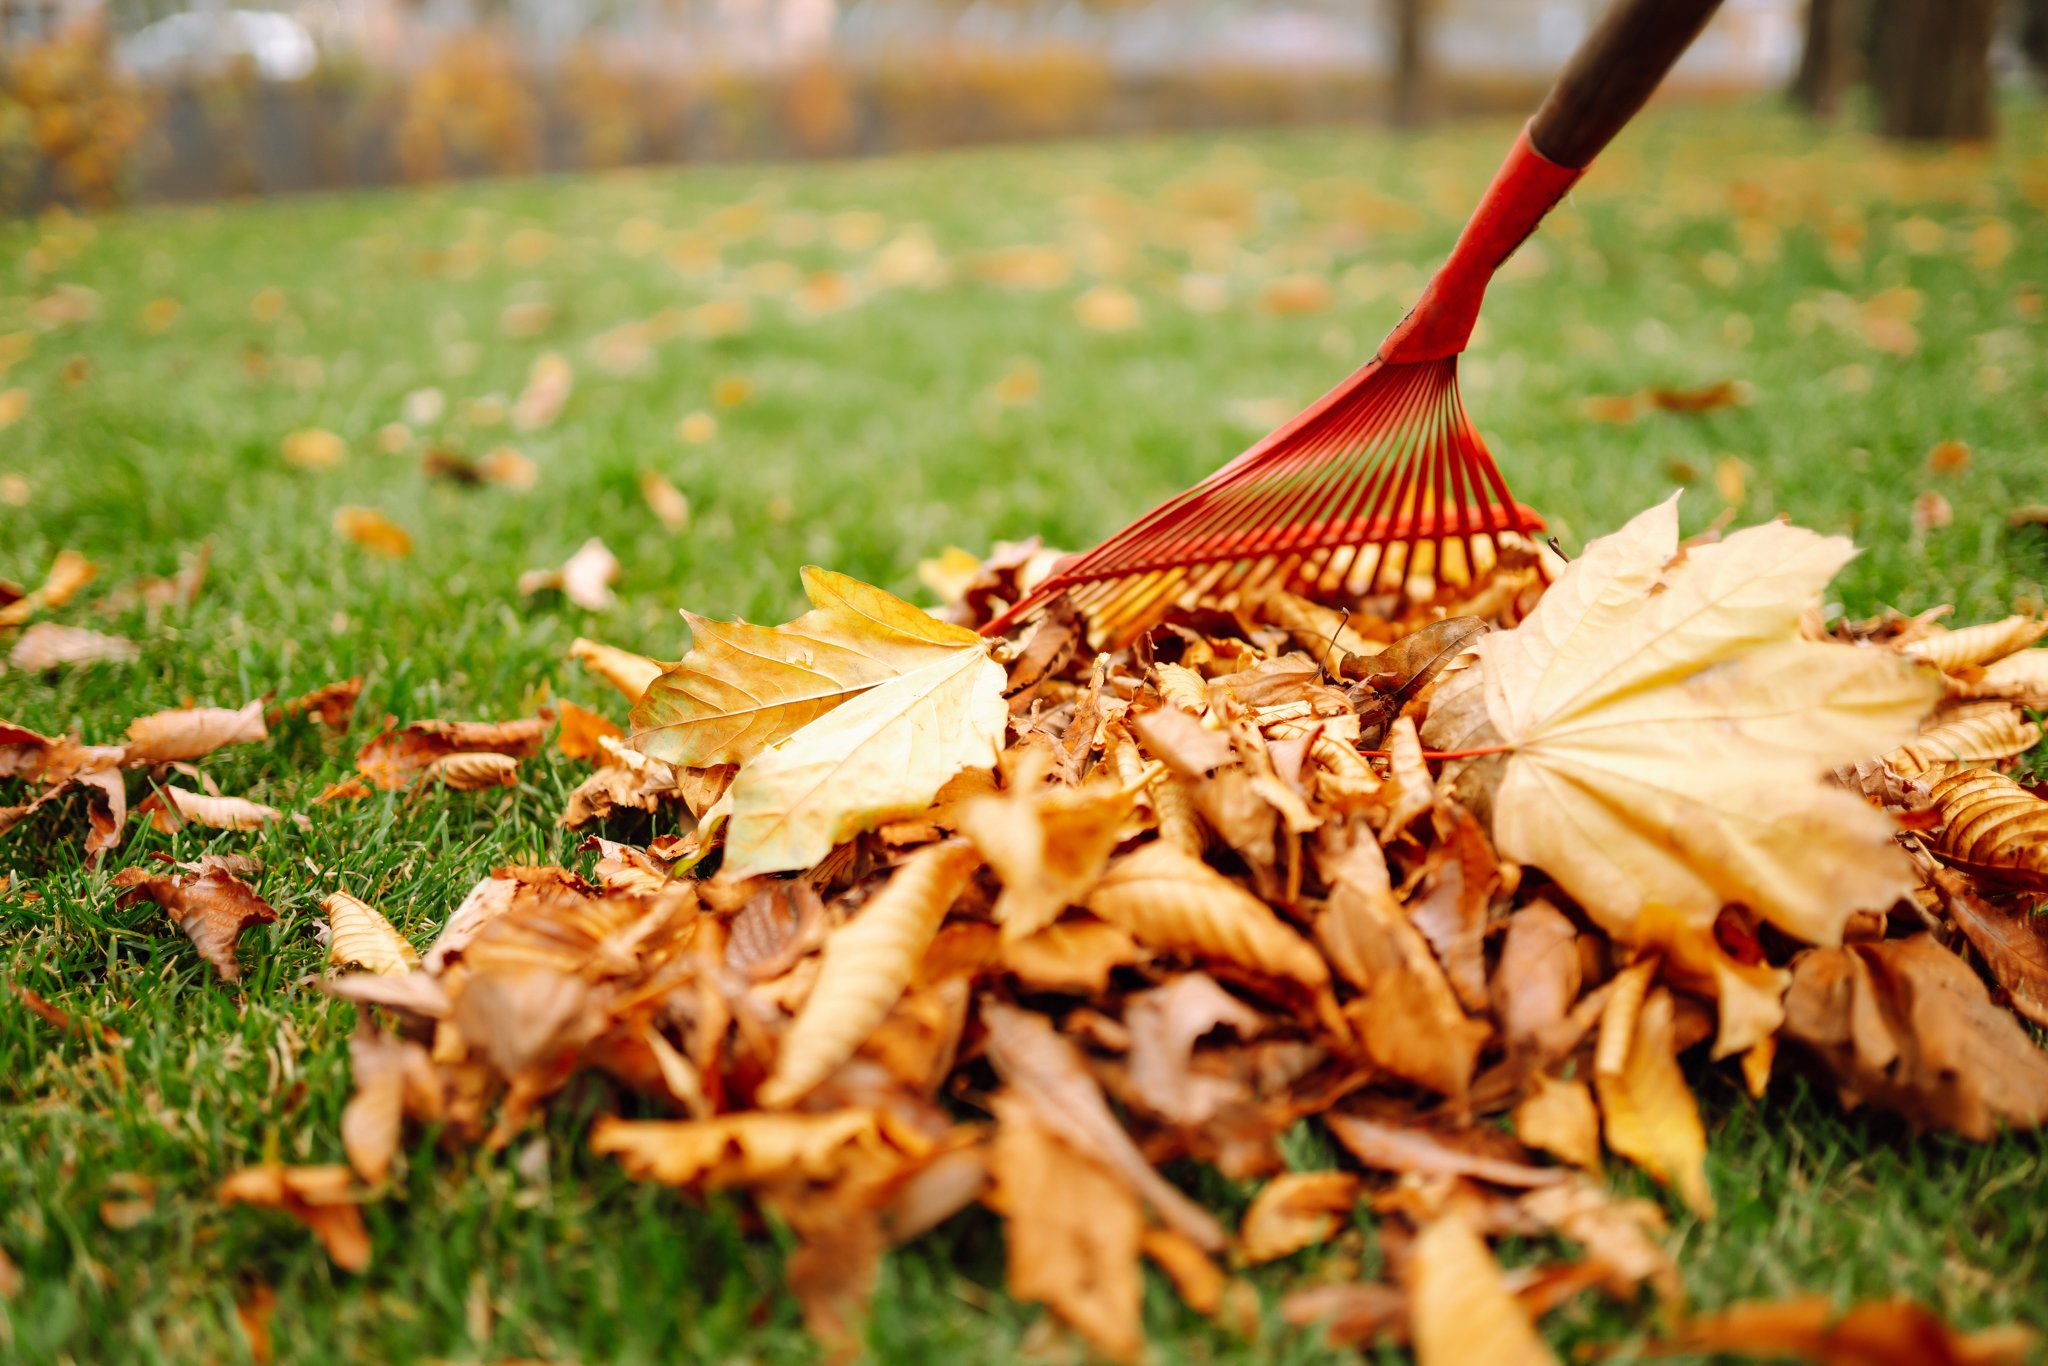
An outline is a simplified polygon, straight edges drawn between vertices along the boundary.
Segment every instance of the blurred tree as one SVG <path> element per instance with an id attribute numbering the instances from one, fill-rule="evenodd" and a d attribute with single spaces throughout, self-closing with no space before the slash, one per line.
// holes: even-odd
<path id="1" fill-rule="evenodd" d="M 1997 0 L 1886 0 L 1877 7 L 1872 74 L 1880 112 L 1880 132 L 1898 139 L 1983 140 L 1994 135 L 1993 92 L 1990 52 L 1997 21 Z"/>
<path id="2" fill-rule="evenodd" d="M 2048 87 L 2048 0 L 2021 0 L 2018 30 L 2019 45 L 2029 62 L 2038 83 Z"/>
<path id="3" fill-rule="evenodd" d="M 1860 78 L 1863 63 L 1859 36 L 1863 30 L 1865 0 L 1809 0 L 1801 59 L 1790 90 L 1794 102 L 1818 119 L 1829 120 L 1838 115 L 1843 94 Z"/>
<path id="4" fill-rule="evenodd" d="M 1427 121 L 1430 113 L 1429 88 L 1428 29 L 1432 0 L 1387 0 L 1392 31 L 1392 120 L 1399 127 L 1416 127 Z"/>

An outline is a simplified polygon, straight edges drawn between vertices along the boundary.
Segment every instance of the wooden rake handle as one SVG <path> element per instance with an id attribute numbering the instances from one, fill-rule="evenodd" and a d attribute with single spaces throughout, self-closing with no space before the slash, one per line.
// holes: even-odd
<path id="1" fill-rule="evenodd" d="M 1468 344 L 1489 279 L 1569 189 L 1590 162 L 1642 106 L 1719 5 L 1719 0 L 1615 0 L 1573 55 L 1537 113 L 1519 137 L 1444 264 L 1416 304 L 1381 344 L 1377 358 L 1384 363 L 1422 363 L 1457 354 Z"/>
<path id="2" fill-rule="evenodd" d="M 1563 167 L 1582 170 L 1638 112 L 1717 9 L 1721 0 L 1615 0 L 1576 50 L 1529 126 L 1530 141 L 1545 158 Z"/>

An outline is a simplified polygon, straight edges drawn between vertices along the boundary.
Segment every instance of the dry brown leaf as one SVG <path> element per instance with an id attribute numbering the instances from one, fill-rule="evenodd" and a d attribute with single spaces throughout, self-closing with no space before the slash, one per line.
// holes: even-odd
<path id="1" fill-rule="evenodd" d="M 133 662 L 140 657 L 140 648 L 134 641 L 86 629 L 47 622 L 35 622 L 24 630 L 9 652 L 8 661 L 13 667 L 29 672 L 43 672 L 80 664 Z"/>
<path id="2" fill-rule="evenodd" d="M 358 1028 L 349 1045 L 354 1093 L 342 1112 L 340 1131 L 351 1166 L 365 1182 L 379 1186 L 388 1178 L 407 1113 L 423 1119 L 439 1119 L 441 1082 L 425 1049 L 420 1044 L 381 1033 L 367 1024 L 366 1013 L 359 1015 Z"/>
<path id="3" fill-rule="evenodd" d="M 1151 1207 L 1160 1220 L 1207 1251 L 1219 1251 L 1227 1237 L 1215 1219 L 1161 1177 L 1140 1152 L 1115 1117 L 1076 1047 L 1057 1033 L 1042 1016 L 984 998 L 981 1007 L 989 1055 L 999 1075 L 1041 1123 L 1080 1152 L 1103 1164 Z"/>
<path id="4" fill-rule="evenodd" d="M 138 766 L 195 760 L 228 745 L 257 742 L 268 738 L 263 702 L 260 698 L 239 709 L 199 708 L 164 711 L 138 718 L 129 724 L 123 764 Z"/>
<path id="5" fill-rule="evenodd" d="M 902 1164 L 904 1155 L 894 1142 L 898 1137 L 874 1111 L 856 1108 L 810 1113 L 743 1112 L 690 1121 L 635 1121 L 600 1115 L 592 1129 L 589 1147 L 596 1156 L 617 1156 L 628 1173 L 639 1179 L 705 1190 L 759 1186 L 791 1180 L 822 1182 L 844 1177 L 852 1169 L 877 1166 L 892 1169 Z"/>
<path id="6" fill-rule="evenodd" d="M 1834 1082 L 1845 1106 L 1874 1102 L 1919 1125 L 1941 1127 L 1980 1141 L 1991 1139 L 2003 1124 L 2030 1128 L 2048 1121 L 2048 1057 L 2010 1012 L 1993 1005 L 1981 980 L 1962 960 L 1926 935 L 1810 951 L 1795 962 L 1783 1038 L 1809 1055 Z"/>
<path id="7" fill-rule="evenodd" d="M 350 894 L 336 890 L 325 898 L 320 906 L 328 918 L 328 964 L 335 966 L 355 965 L 380 975 L 401 975 L 419 967 L 419 955 L 381 912 Z"/>
<path id="8" fill-rule="evenodd" d="M 1225 1293 L 1230 1283 L 1222 1270 L 1210 1256 L 1186 1238 L 1168 1229 L 1147 1228 L 1141 1240 L 1141 1249 L 1167 1276 L 1184 1303 L 1195 1312 L 1213 1317 L 1223 1309 Z"/>
<path id="9" fill-rule="evenodd" d="M 20 626 L 40 611 L 63 606 L 96 577 L 98 567 L 78 551 L 63 549 L 56 554 L 42 584 L 33 590 L 13 596 L 12 600 L 0 604 L 0 632 Z"/>
<path id="10" fill-rule="evenodd" d="M 1932 626 L 1925 633 L 1898 646 L 1899 651 L 1933 664 L 1947 674 L 1957 675 L 2000 661 L 2033 645 L 2048 633 L 2048 616 L 2013 615 L 1999 621 L 1953 630 Z"/>
<path id="11" fill-rule="evenodd" d="M 937 620 L 913 605 L 845 575 L 808 566 L 801 572 L 804 590 L 813 610 L 777 628 L 720 622 L 686 612 L 694 645 L 678 666 L 653 681 L 633 711 L 633 745 L 653 757 L 684 767 L 748 762 L 843 703 L 886 682 L 984 650 L 977 633 Z"/>
<path id="12" fill-rule="evenodd" d="M 888 1014 L 906 988 L 946 914 L 978 866 L 978 858 L 967 844 L 948 843 L 929 846 L 907 859 L 882 890 L 826 939 L 819 974 L 803 1007 L 784 1036 L 773 1073 L 757 1094 L 760 1105 L 774 1110 L 794 1105 L 853 1054 Z"/>
<path id="13" fill-rule="evenodd" d="M 1023 939 L 1003 939 L 1000 949 L 1002 967 L 1028 989 L 1096 996 L 1107 989 L 1112 971 L 1141 962 L 1145 956 L 1126 929 L 1090 918 L 1068 916 Z"/>
<path id="14" fill-rule="evenodd" d="M 1044 784 L 1046 765 L 1020 764 L 1004 794 L 970 800 L 958 811 L 958 830 L 974 843 L 1003 884 L 992 912 L 1007 940 L 1023 939 L 1050 927 L 1069 906 L 1078 904 L 1101 877 L 1135 803 L 1136 792 L 1099 780 L 1076 787 Z"/>
<path id="15" fill-rule="evenodd" d="M 535 569 L 521 574 L 516 586 L 522 597 L 545 591 L 559 591 L 574 605 L 593 612 L 607 611 L 617 602 L 610 586 L 620 578 L 622 566 L 600 538 L 590 537 L 566 560 L 559 570 Z"/>
<path id="16" fill-rule="evenodd" d="M 1523 1189 L 1553 1185 L 1568 1178 L 1562 1169 L 1539 1166 L 1451 1146 L 1444 1137 L 1423 1129 L 1402 1128 L 1360 1115 L 1331 1111 L 1321 1116 L 1326 1127 L 1366 1167 L 1393 1173 L 1467 1177 L 1505 1187 Z"/>
<path id="17" fill-rule="evenodd" d="M 1259 1265 L 1327 1241 L 1346 1225 L 1358 1201 L 1361 1185 L 1357 1176 L 1341 1172 L 1287 1172 L 1264 1184 L 1248 1209 L 1239 1230 L 1239 1251 L 1247 1264 Z"/>
<path id="18" fill-rule="evenodd" d="M 1520 1142 L 1548 1153 L 1567 1163 L 1595 1172 L 1601 1170 L 1600 1116 L 1590 1090 L 1583 1081 L 1556 1079 L 1538 1072 L 1532 1079 L 1532 1088 L 1513 1111 L 1513 1128 Z"/>
<path id="19" fill-rule="evenodd" d="M 280 1210 L 307 1227 L 317 1237 L 336 1267 L 358 1273 L 369 1267 L 371 1246 L 360 1210 L 351 1172 L 347 1166 L 288 1166 L 272 1163 L 240 1169 L 223 1181 L 217 1194 L 224 1205 L 244 1204 Z"/>
<path id="20" fill-rule="evenodd" d="M 512 755 L 485 751 L 448 754 L 433 760 L 420 771 L 420 780 L 425 783 L 438 784 L 455 791 L 473 791 L 517 785 L 519 759 Z"/>
<path id="21" fill-rule="evenodd" d="M 277 921 L 277 913 L 241 877 L 253 869 L 253 860 L 211 855 L 167 872 L 154 872 L 144 867 L 130 867 L 114 874 L 113 885 L 127 890 L 117 903 L 125 907 L 147 899 L 161 905 L 225 982 L 238 982 L 241 973 L 235 955 L 240 935 L 251 926 Z"/>
<path id="22" fill-rule="evenodd" d="M 1104 920 L 1122 926 L 1141 944 L 1154 949 L 1185 952 L 1228 963 L 1313 988 L 1326 986 L 1329 972 L 1320 954 L 1262 903 L 1198 859 L 1163 841 L 1149 844 L 1115 862 L 1086 900 L 1087 910 Z"/>
<path id="23" fill-rule="evenodd" d="M 1946 869 L 1932 869 L 1932 878 L 1947 910 L 2006 993 L 2013 1009 L 2039 1027 L 2048 1028 L 2048 916 L 2022 908 L 2004 909 L 1979 896 L 1968 880 Z"/>
<path id="24" fill-rule="evenodd" d="M 1556 1366 L 1556 1359 L 1544 1344 L 1527 1311 L 1509 1291 L 1498 1266 L 1483 1241 L 1457 1214 L 1448 1215 L 1427 1225 L 1416 1234 L 1407 1269 L 1410 1335 L 1418 1366 L 1471 1366 L 1475 1362 L 1494 1366 Z"/>
<path id="25" fill-rule="evenodd" d="M 1021 1300 L 1046 1304 L 1107 1360 L 1137 1362 L 1144 1350 L 1141 1315 L 1143 1285 L 1139 1261 L 1144 1222 L 1136 1197 L 1124 1184 L 1045 1127 L 1029 1104 L 1008 1096 L 996 1101 L 998 1123 L 991 1163 L 1004 1213 L 1010 1294 Z"/>
<path id="26" fill-rule="evenodd" d="M 163 832 L 177 831 L 189 823 L 213 829 L 243 831 L 258 829 L 283 817 L 282 810 L 241 798 L 202 794 L 167 785 L 156 788 L 136 809 L 136 815 L 149 815 L 153 829 Z"/>
<path id="27" fill-rule="evenodd" d="M 1491 982 L 1492 1005 L 1507 1047 L 1514 1056 L 1545 1062 L 1547 1037 L 1560 1025 L 1579 994 L 1582 972 L 1578 930 L 1569 919 L 1547 901 L 1540 901 L 1514 912 L 1508 919 L 1499 963 Z"/>
<path id="28" fill-rule="evenodd" d="M 1971 1334 L 1960 1333 L 1931 1310 L 1905 1299 L 1860 1302 L 1843 1312 L 1827 1295 L 1812 1295 L 1777 1301 L 1749 1301 L 1685 1321 L 1668 1341 L 1652 1344 L 1651 1356 L 1703 1354 L 1797 1359 L 1823 1366 L 2020 1366 L 2033 1358 L 2038 1336 L 2033 1330 L 2015 1324 Z"/>
<path id="29" fill-rule="evenodd" d="M 1424 742 L 1448 750 L 1505 741 L 1511 753 L 1467 762 L 1448 777 L 1456 785 L 1498 781 L 1490 795 L 1493 833 L 1502 858 L 1543 868 L 1611 933 L 1626 937 L 1644 905 L 1662 904 L 1705 930 L 1725 903 L 1741 902 L 1790 933 L 1814 942 L 1836 942 L 1852 912 L 1887 907 L 1913 885 L 1909 865 L 1892 841 L 1893 821 L 1850 792 L 1822 784 L 1827 771 L 1909 740 L 1939 694 L 1936 680 L 1894 655 L 1801 639 L 1799 618 L 1853 551 L 1848 542 L 1775 522 L 1678 553 L 1675 498 L 1587 546 L 1519 627 L 1478 638 L 1479 664 L 1439 684 Z"/>
<path id="30" fill-rule="evenodd" d="M 1613 1152 L 1638 1164 L 1655 1179 L 1674 1190 L 1701 1218 L 1712 1218 L 1715 1206 L 1705 1173 L 1706 1136 L 1696 1102 L 1676 1061 L 1675 1008 L 1670 992 L 1659 989 L 1641 998 L 1617 988 L 1603 1017 L 1594 1078 L 1603 1117 L 1606 1144 Z M 1647 961 L 1630 970 L 1646 979 L 1657 964 Z"/>
<path id="31" fill-rule="evenodd" d="M 564 756 L 579 761 L 602 760 L 608 753 L 600 741 L 605 739 L 622 740 L 625 733 L 607 718 L 565 699 L 555 702 L 559 721 L 557 745 Z"/>
<path id="32" fill-rule="evenodd" d="M 1123 1019 L 1129 1031 L 1128 1074 L 1131 1088 L 1139 1102 L 1152 1113 L 1177 1125 L 1200 1126 L 1233 1101 L 1249 1099 L 1241 1082 L 1232 1076 L 1205 1073 L 1194 1066 L 1196 1044 L 1215 1030 L 1228 1029 L 1244 1042 L 1253 1039 L 1265 1028 L 1265 1019 L 1200 972 L 1177 974 L 1162 986 L 1130 995 L 1126 1000 Z"/>
<path id="33" fill-rule="evenodd" d="M 1577 1180 L 1526 1192 L 1517 1199 L 1520 1209 L 1560 1235 L 1584 1247 L 1592 1259 L 1606 1270 L 1608 1288 L 1619 1298 L 1628 1299 L 1640 1285 L 1648 1284 L 1666 1306 L 1682 1305 L 1683 1293 L 1678 1267 L 1660 1241 L 1670 1231 L 1661 1210 L 1650 1200 L 1618 1199 L 1591 1181 Z"/>
<path id="34" fill-rule="evenodd" d="M 1990 770 L 1965 768 L 1943 775 L 1933 783 L 1929 793 L 1945 824 L 1935 840 L 1935 852 L 1944 862 L 1984 878 L 2036 892 L 2048 892 L 2048 800 Z"/>
<path id="35" fill-rule="evenodd" d="M 391 558 L 404 558 L 412 552 L 412 540 L 410 534 L 378 509 L 360 506 L 343 506 L 336 509 L 333 520 L 334 530 L 345 539 L 370 552 Z"/>
<path id="36" fill-rule="evenodd" d="M 1903 777 L 1914 777 L 1940 765 L 1956 762 L 1980 764 L 2011 759 L 2034 747 L 2042 738 L 2041 726 L 2027 719 L 2020 707 L 2003 701 L 1971 702 L 1947 707 L 1937 711 L 1915 740 L 1883 756 L 1884 761 Z"/>
<path id="37" fill-rule="evenodd" d="M 365 682 L 364 678 L 359 676 L 324 685 L 300 696 L 269 708 L 265 714 L 266 724 L 275 726 L 298 717 L 310 715 L 331 730 L 339 732 L 348 729 Z"/>
<path id="38" fill-rule="evenodd" d="M 546 735 L 547 721 L 536 717 L 506 722 L 452 722 L 428 720 L 385 731 L 368 741 L 357 754 L 357 769 L 381 790 L 401 789 L 439 761 L 453 756 L 498 755 L 516 760 L 537 754 Z"/>
<path id="39" fill-rule="evenodd" d="M 638 703 L 654 681 L 673 666 L 586 638 L 579 637 L 572 643 L 569 654 L 591 672 L 614 687 L 632 703 Z"/>
<path id="40" fill-rule="evenodd" d="M 1490 1030 L 1483 1022 L 1468 1017 L 1427 943 L 1393 896 L 1383 852 L 1374 838 L 1359 839 L 1333 872 L 1331 897 L 1315 922 L 1316 939 L 1340 975 L 1364 995 L 1346 1008 L 1359 1033 L 1367 1057 L 1377 1066 L 1461 1103 Z"/>

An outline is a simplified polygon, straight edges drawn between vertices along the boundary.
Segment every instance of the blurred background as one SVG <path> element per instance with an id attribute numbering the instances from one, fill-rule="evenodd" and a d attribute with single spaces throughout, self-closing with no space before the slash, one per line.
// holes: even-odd
<path id="1" fill-rule="evenodd" d="M 321 0 L 239 5 L 230 0 L 0 0 L 0 210 L 229 197 L 455 178 L 666 163 L 844 156 L 1020 139 L 1357 121 L 1403 124 L 1528 108 L 1599 10 L 1598 0 L 842 0 Z M 1731 0 L 1672 80 L 1672 95 L 1708 98 L 1785 89 L 1820 117 L 1847 116 L 1901 139 L 1992 137 L 2000 87 L 2040 82 L 2048 68 L 2048 0 Z"/>

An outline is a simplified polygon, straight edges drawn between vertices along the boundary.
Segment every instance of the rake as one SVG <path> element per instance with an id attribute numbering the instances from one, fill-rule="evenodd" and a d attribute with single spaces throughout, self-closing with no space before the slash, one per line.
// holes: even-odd
<path id="1" fill-rule="evenodd" d="M 1246 597 L 1277 585 L 1315 597 L 1396 593 L 1427 599 L 1443 584 L 1466 585 L 1498 563 L 1506 537 L 1527 537 L 1544 526 L 1538 514 L 1513 499 L 1488 449 L 1467 417 L 1456 384 L 1457 358 L 1469 341 L 1488 281 L 1645 101 L 1713 13 L 1720 0 L 1615 0 L 1573 56 L 1513 146 L 1442 267 L 1370 361 L 1315 403 L 1200 483 L 1052 574 L 982 630 L 1001 635 L 1065 596 L 1086 620 L 1098 646 L 1127 644 L 1176 604 L 1197 596 Z"/>

